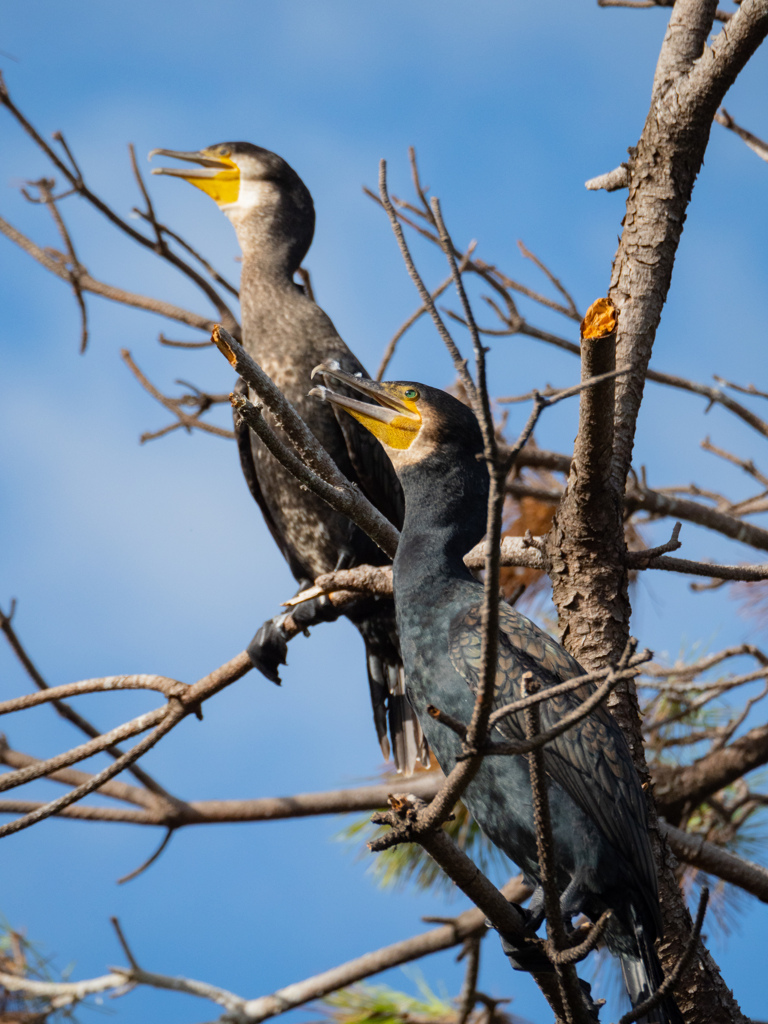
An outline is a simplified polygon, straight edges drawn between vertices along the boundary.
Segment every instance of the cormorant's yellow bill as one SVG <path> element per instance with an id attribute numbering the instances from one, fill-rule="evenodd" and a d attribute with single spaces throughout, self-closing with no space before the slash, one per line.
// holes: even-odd
<path id="1" fill-rule="evenodd" d="M 151 173 L 180 177 L 206 192 L 220 207 L 238 202 L 240 187 L 240 169 L 233 159 L 230 148 L 226 144 L 194 152 L 188 152 L 159 149 L 152 150 L 149 155 L 150 160 L 155 155 L 165 156 L 200 165 L 196 169 L 175 168 L 154 168 Z"/>
<path id="2" fill-rule="evenodd" d="M 329 401 L 348 412 L 385 445 L 394 449 L 407 449 L 416 437 L 422 425 L 422 418 L 418 408 L 419 392 L 415 385 L 405 382 L 380 383 L 344 372 L 334 360 L 318 365 L 312 372 L 313 379 L 318 375 L 335 378 L 362 394 L 373 399 L 376 405 L 336 393 L 325 384 L 312 388 L 309 393 L 325 401 Z"/>

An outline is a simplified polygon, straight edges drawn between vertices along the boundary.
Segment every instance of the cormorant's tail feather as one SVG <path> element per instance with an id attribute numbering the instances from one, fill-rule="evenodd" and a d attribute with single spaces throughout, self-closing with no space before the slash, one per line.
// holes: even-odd
<path id="1" fill-rule="evenodd" d="M 429 750 L 419 722 L 405 692 L 403 664 L 391 665 L 387 666 L 389 677 L 389 692 L 388 705 L 390 729 L 394 746 L 394 759 L 397 770 L 406 774 L 412 774 L 418 761 L 425 767 L 429 767 Z"/>
<path id="2" fill-rule="evenodd" d="M 664 975 L 653 944 L 645 930 L 639 926 L 635 931 L 640 957 L 621 955 L 620 962 L 625 985 L 633 1008 L 646 1000 L 656 991 L 663 981 Z M 684 1020 L 671 993 L 662 1000 L 658 1006 L 651 1010 L 639 1020 L 638 1024 L 684 1024 Z"/>
<path id="3" fill-rule="evenodd" d="M 384 759 L 389 760 L 391 753 L 390 743 L 388 735 L 387 714 L 388 686 L 386 676 L 386 667 L 383 661 L 375 652 L 371 650 L 366 641 L 366 661 L 371 701 L 374 723 Z"/>
<path id="4" fill-rule="evenodd" d="M 429 751 L 419 723 L 405 692 L 404 674 L 393 622 L 390 627 L 382 613 L 375 617 L 354 621 L 365 641 L 368 676 L 374 721 L 382 752 L 386 760 L 390 755 L 390 740 L 396 768 L 399 773 L 412 774 L 418 761 L 426 768 L 429 764 Z"/>

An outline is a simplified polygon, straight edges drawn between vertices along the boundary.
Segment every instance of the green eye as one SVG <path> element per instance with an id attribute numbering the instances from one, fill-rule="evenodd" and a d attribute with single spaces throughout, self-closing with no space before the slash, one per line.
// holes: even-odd
<path id="1" fill-rule="evenodd" d="M 228 157 L 231 151 L 230 151 L 229 147 L 225 146 L 220 146 L 217 151 L 218 155 L 222 157 Z"/>
<path id="2" fill-rule="evenodd" d="M 416 399 L 420 396 L 417 390 L 413 388 L 407 388 L 404 393 L 404 397 L 408 399 Z"/>

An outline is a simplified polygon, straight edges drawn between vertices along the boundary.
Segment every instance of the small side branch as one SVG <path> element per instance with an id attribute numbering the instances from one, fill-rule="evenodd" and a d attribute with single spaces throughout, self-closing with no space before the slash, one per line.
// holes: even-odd
<path id="1" fill-rule="evenodd" d="M 233 431 L 205 422 L 199 418 L 214 405 L 229 401 L 229 395 L 218 395 L 204 393 L 187 385 L 191 389 L 189 393 L 178 398 L 171 398 L 163 394 L 155 387 L 138 367 L 127 349 L 121 349 L 121 356 L 128 367 L 143 388 L 158 402 L 177 417 L 177 421 L 157 431 L 143 433 L 140 438 L 140 443 L 159 438 L 182 427 L 189 432 L 195 429 L 228 439 L 234 439 Z M 184 406 L 192 406 L 195 410 L 191 415 L 185 411 Z"/>
<path id="2" fill-rule="evenodd" d="M 761 159 L 768 162 L 768 143 L 737 124 L 725 108 L 721 108 L 715 116 L 714 120 L 719 124 L 732 131 L 740 137 L 752 151 L 756 153 Z"/>
<path id="3" fill-rule="evenodd" d="M 623 163 L 611 171 L 590 179 L 585 182 L 585 188 L 589 190 L 604 190 L 609 192 L 618 190 L 628 188 L 630 173 L 628 163 Z"/>

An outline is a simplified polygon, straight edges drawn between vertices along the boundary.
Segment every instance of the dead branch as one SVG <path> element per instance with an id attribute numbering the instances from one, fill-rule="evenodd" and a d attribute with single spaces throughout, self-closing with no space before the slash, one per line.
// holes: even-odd
<path id="1" fill-rule="evenodd" d="M 82 173 L 73 160 L 74 172 L 58 156 L 13 102 L 4 81 L 0 76 L 0 104 L 6 107 L 20 125 L 68 182 L 72 190 L 80 195 L 130 239 L 140 245 L 158 254 L 193 282 L 209 300 L 217 311 L 218 317 L 231 331 L 238 331 L 237 321 L 219 293 L 189 264 L 165 246 L 159 233 L 151 239 L 135 229 L 87 186 Z M 85 290 L 94 290 L 80 280 L 80 286 Z M 72 159 L 69 149 L 65 146 L 65 152 Z M 126 304 L 136 305 L 135 301 Z M 141 182 L 142 191 L 146 193 Z"/>
<path id="2" fill-rule="evenodd" d="M 423 303 L 397 330 L 387 345 L 375 378 L 380 381 L 393 357 L 398 343 L 405 333 L 429 310 Z M 432 303 L 446 290 L 453 280 L 453 276 L 449 275 L 431 294 Z M 476 243 L 472 242 L 459 263 L 459 273 L 464 273 L 471 254 L 475 250 Z"/>
<path id="3" fill-rule="evenodd" d="M 209 333 L 215 325 L 215 321 L 162 300 L 131 292 L 95 279 L 89 273 L 85 272 L 78 275 L 77 282 L 80 292 L 88 292 L 131 307 L 142 309 L 179 322 Z M 29 254 L 46 269 L 59 278 L 71 284 L 71 273 L 64 263 L 53 258 L 44 250 L 2 218 L 0 218 L 0 232 Z"/>
<path id="4" fill-rule="evenodd" d="M 147 789 L 112 779 L 101 787 L 98 794 L 151 810 L 159 807 L 156 795 Z M 4 736 L 0 735 L 0 763 L 13 768 L 24 768 L 30 765 L 41 763 L 39 759 L 10 748 Z M 48 780 L 71 786 L 78 786 L 90 778 L 90 774 L 74 769 L 67 768 L 45 773 Z"/>
<path id="5" fill-rule="evenodd" d="M 677 858 L 686 863 L 734 885 L 753 895 L 763 902 L 768 904 L 768 869 L 731 853 L 699 836 L 687 833 L 666 822 L 661 822 L 660 827 Z"/>
<path id="6" fill-rule="evenodd" d="M 647 488 L 640 480 L 629 484 L 623 499 L 624 516 L 628 516 L 639 510 L 646 511 L 655 516 L 663 516 L 695 523 L 761 550 L 768 550 L 768 530 L 744 521 L 737 516 L 724 513 L 695 501 L 677 497 Z M 563 491 L 532 486 L 517 479 L 507 481 L 507 493 L 514 498 L 533 497 L 556 504 L 562 499 Z M 566 462 L 570 468 L 570 459 L 552 452 L 539 453 L 535 451 L 523 450 L 519 460 L 521 466 L 541 467 L 566 472 Z"/>
<path id="7" fill-rule="evenodd" d="M 38 188 L 42 202 L 48 206 L 67 251 L 72 289 L 81 314 L 81 336 L 80 353 L 86 352 L 88 340 L 88 313 L 79 279 L 84 270 L 75 251 L 74 244 L 53 195 L 53 179 L 42 179 L 31 184 Z M 23 195 L 27 195 L 26 191 L 22 189 Z"/>

